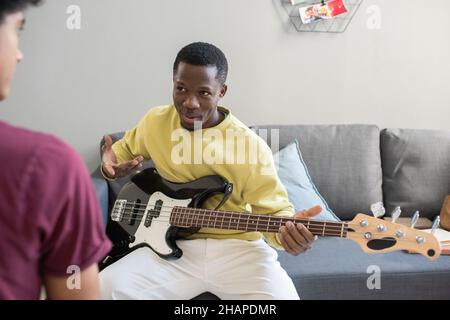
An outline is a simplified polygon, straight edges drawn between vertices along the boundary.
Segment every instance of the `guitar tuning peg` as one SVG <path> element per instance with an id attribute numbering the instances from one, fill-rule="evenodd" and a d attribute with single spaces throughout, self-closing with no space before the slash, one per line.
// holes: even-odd
<path id="1" fill-rule="evenodd" d="M 377 203 L 373 203 L 370 208 L 371 208 L 371 211 L 374 217 L 378 218 L 384 216 L 385 212 L 385 209 L 382 202 L 375 202 Z"/>
<path id="2" fill-rule="evenodd" d="M 401 212 L 401 209 L 398 205 L 393 211 L 391 215 L 392 219 L 392 223 L 395 223 L 396 221 L 400 216 Z"/>
<path id="3" fill-rule="evenodd" d="M 435 230 L 439 227 L 440 221 L 440 216 L 437 216 L 434 221 L 431 228 L 431 233 L 434 234 Z"/>
<path id="4" fill-rule="evenodd" d="M 416 224 L 419 219 L 420 213 L 419 215 L 419 211 L 416 211 L 413 216 L 411 220 L 411 228 L 414 228 Z"/>

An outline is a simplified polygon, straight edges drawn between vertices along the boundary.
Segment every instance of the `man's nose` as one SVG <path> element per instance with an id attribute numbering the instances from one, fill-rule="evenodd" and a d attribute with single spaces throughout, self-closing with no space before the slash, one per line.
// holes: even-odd
<path id="1" fill-rule="evenodd" d="M 24 57 L 22 52 L 20 51 L 22 50 L 18 50 L 17 57 L 17 62 L 20 63 L 23 59 Z"/>
<path id="2" fill-rule="evenodd" d="M 183 106 L 186 108 L 191 109 L 198 109 L 200 106 L 197 98 L 193 95 L 187 97 L 186 98 L 183 102 Z"/>

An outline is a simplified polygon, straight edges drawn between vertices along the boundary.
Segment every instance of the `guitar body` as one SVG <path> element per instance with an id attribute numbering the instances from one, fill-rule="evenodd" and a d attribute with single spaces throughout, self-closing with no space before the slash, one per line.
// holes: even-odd
<path id="1" fill-rule="evenodd" d="M 173 226 L 169 223 L 172 207 L 177 206 L 195 208 L 200 208 L 206 199 L 217 193 L 230 194 L 233 186 L 219 176 L 207 176 L 188 183 L 173 183 L 162 178 L 155 169 L 149 168 L 137 174 L 121 189 L 111 213 L 111 218 L 107 232 L 114 245 L 108 264 L 117 260 L 134 250 L 143 246 L 147 246 L 164 259 L 174 259 L 182 256 L 182 250 L 176 245 L 176 240 L 196 232 L 200 228 L 184 228 Z M 115 214 L 122 204 L 126 207 L 127 214 L 120 219 L 115 219 Z"/>

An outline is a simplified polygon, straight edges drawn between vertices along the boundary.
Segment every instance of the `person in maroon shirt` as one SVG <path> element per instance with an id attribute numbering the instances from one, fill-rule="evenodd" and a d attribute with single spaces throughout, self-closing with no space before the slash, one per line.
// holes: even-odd
<path id="1" fill-rule="evenodd" d="M 105 234 L 99 206 L 92 183 L 84 163 L 74 150 L 57 138 L 49 135 L 15 127 L 0 121 L 0 162 L 2 166 L 0 173 L 0 299 L 38 299 L 41 295 L 41 288 L 45 288 L 46 297 L 50 299 L 97 299 L 99 295 L 98 262 L 107 254 L 111 247 L 110 241 Z M 18 35 L 24 23 L 23 11 L 28 4 L 37 5 L 40 0 L 0 0 L 0 101 L 5 99 L 9 94 L 11 81 L 17 64 L 23 57 L 19 49 Z"/>

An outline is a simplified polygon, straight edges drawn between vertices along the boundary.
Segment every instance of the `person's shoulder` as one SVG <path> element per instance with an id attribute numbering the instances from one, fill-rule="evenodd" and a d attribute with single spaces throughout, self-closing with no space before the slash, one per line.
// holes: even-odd
<path id="1" fill-rule="evenodd" d="M 162 106 L 156 106 L 148 110 L 148 111 L 145 117 L 147 118 L 162 117 L 171 115 L 172 113 L 176 111 L 174 105 L 164 105 Z"/>
<path id="2" fill-rule="evenodd" d="M 40 138 L 38 143 L 39 147 L 39 151 L 35 154 L 40 162 L 46 163 L 46 166 L 55 170 L 60 170 L 66 172 L 70 172 L 79 173 L 80 169 L 84 169 L 84 163 L 79 154 L 75 149 L 62 139 L 51 134 L 40 133 Z"/>
<path id="3" fill-rule="evenodd" d="M 0 122 L 0 142 L 1 140 L 0 148 L 2 153 L 12 158 L 28 157 L 35 153 L 43 148 L 52 147 L 61 150 L 67 149 L 67 145 L 59 139 L 50 134 L 21 127 L 11 125 L 4 122 Z"/>
<path id="4" fill-rule="evenodd" d="M 258 134 L 255 130 L 245 124 L 236 117 L 230 113 L 229 116 L 231 117 L 231 121 L 233 130 L 235 130 L 245 134 L 249 140 L 253 140 L 256 144 L 267 151 L 271 149 L 268 146 L 266 141 L 260 136 Z"/>
<path id="5" fill-rule="evenodd" d="M 77 152 L 68 144 L 61 139 L 52 134 L 14 126 L 0 121 L 0 160 L 4 163 L 8 163 L 16 170 L 22 171 L 30 165 L 44 169 L 48 167 L 48 170 L 68 171 L 80 168 L 83 164 L 81 159 Z"/>

